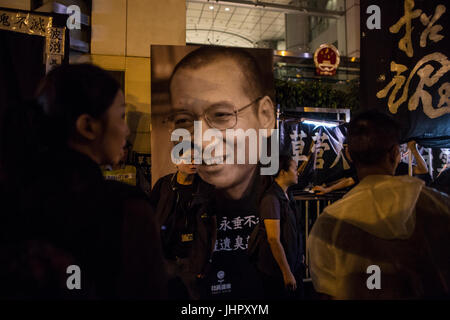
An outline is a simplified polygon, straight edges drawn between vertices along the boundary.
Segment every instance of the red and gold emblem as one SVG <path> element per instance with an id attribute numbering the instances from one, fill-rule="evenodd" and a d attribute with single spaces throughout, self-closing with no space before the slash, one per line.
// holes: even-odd
<path id="1" fill-rule="evenodd" d="M 336 75 L 336 70 L 340 62 L 340 54 L 337 48 L 330 44 L 323 44 L 314 52 L 314 60 L 316 68 L 316 73 L 319 75 Z"/>

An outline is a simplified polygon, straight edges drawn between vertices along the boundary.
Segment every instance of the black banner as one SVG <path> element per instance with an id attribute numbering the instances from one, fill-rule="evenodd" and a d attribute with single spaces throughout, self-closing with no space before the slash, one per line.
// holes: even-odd
<path id="1" fill-rule="evenodd" d="M 291 154 L 294 160 L 299 164 L 308 159 L 308 154 L 312 153 L 307 167 L 308 175 L 308 179 L 301 179 L 298 184 L 305 188 L 304 182 L 309 182 L 318 185 L 338 180 L 343 177 L 343 171 L 350 169 L 350 162 L 346 159 L 343 145 L 346 134 L 346 130 L 344 125 L 333 127 L 328 127 L 311 124 L 303 123 L 296 120 L 290 121 L 280 121 L 280 149 L 282 153 Z"/>
<path id="2" fill-rule="evenodd" d="M 308 154 L 312 153 L 302 179 L 300 179 L 298 184 L 294 189 L 304 189 L 305 187 L 331 183 L 345 176 L 345 171 L 350 169 L 351 163 L 345 154 L 344 145 L 346 137 L 346 129 L 345 125 L 338 126 L 332 128 L 299 122 L 298 120 L 280 121 L 280 149 L 282 153 L 292 155 L 293 159 L 299 164 L 308 159 Z M 419 145 L 418 150 L 427 165 L 431 178 L 435 179 L 450 160 L 450 149 L 446 148 L 430 148 Z M 401 145 L 402 154 L 408 152 L 406 143 Z M 404 156 L 401 161 L 408 164 L 408 156 Z M 416 166 L 416 159 L 413 158 L 412 164 Z"/>
<path id="3" fill-rule="evenodd" d="M 424 147 L 450 147 L 450 74 L 449 47 L 450 9 L 446 0 L 362 0 L 360 4 L 361 14 L 361 105 L 366 108 L 374 108 L 394 115 L 402 126 L 402 140 L 406 141 L 413 138 Z"/>

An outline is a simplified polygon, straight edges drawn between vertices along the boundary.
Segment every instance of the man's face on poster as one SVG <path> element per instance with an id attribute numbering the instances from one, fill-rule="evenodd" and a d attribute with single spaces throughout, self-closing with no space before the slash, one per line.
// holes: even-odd
<path id="1" fill-rule="evenodd" d="M 237 63 L 230 59 L 225 58 L 207 64 L 197 69 L 185 68 L 178 69 L 171 83 L 171 99 L 174 112 L 188 112 L 195 116 L 196 120 L 202 121 L 202 132 L 213 127 L 205 119 L 204 115 L 206 110 L 222 106 L 237 110 L 255 101 L 255 94 L 246 92 L 244 84 L 246 80 Z M 255 170 L 257 164 L 248 164 L 248 139 L 246 143 L 246 164 L 236 164 L 236 156 L 233 164 L 225 164 L 226 150 L 226 140 L 225 130 L 223 130 L 223 153 L 224 159 L 223 164 L 208 165 L 204 164 L 199 166 L 198 173 L 204 180 L 220 189 L 227 189 L 235 187 L 245 181 Z M 273 104 L 268 96 L 257 101 L 251 106 L 237 113 L 237 120 L 233 129 L 241 129 L 246 130 L 250 128 L 255 129 L 274 128 Z M 236 143 L 237 139 L 234 139 L 234 149 L 235 157 L 237 150 Z M 206 140 L 203 144 L 203 149 L 212 142 Z M 219 157 L 222 155 L 212 154 Z"/>

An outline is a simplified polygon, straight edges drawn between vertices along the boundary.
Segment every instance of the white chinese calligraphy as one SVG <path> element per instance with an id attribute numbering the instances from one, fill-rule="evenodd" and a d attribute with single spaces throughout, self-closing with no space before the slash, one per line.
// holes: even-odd
<path id="1" fill-rule="evenodd" d="M 259 218 L 255 215 L 249 215 L 247 216 L 238 216 L 230 220 L 226 216 L 222 217 L 219 225 L 218 226 L 219 236 L 215 244 L 214 251 L 229 251 L 246 250 L 248 246 L 248 242 L 250 238 L 249 232 L 251 232 L 255 226 L 259 223 Z M 235 234 L 236 230 L 243 232 L 240 234 Z"/>
<path id="2" fill-rule="evenodd" d="M 226 216 L 225 215 L 222 219 L 221 223 L 220 221 L 219 230 L 221 230 L 226 231 L 227 229 L 232 230 L 232 227 L 230 225 L 230 221 L 228 221 Z"/>
<path id="3" fill-rule="evenodd" d="M 335 152 L 337 155 L 334 161 L 330 167 L 331 168 L 332 168 L 338 164 L 340 159 L 342 159 L 343 165 L 343 169 L 347 171 L 350 167 L 347 160 L 344 155 L 344 149 L 343 145 L 345 138 L 343 134 L 338 131 L 336 131 L 337 141 L 335 139 L 333 145 L 335 149 Z"/>
<path id="4" fill-rule="evenodd" d="M 300 161 L 305 161 L 308 159 L 306 155 L 303 155 L 303 151 L 305 146 L 305 142 L 302 140 L 308 136 L 306 134 L 302 129 L 299 134 L 299 132 L 297 126 L 292 132 L 290 135 L 291 139 L 293 156 L 293 160 L 297 162 L 297 167 Z"/>
<path id="5" fill-rule="evenodd" d="M 243 251 L 247 250 L 249 237 L 248 235 L 245 239 L 242 236 L 238 235 L 235 237 L 227 237 L 221 238 L 216 240 L 214 251 Z"/>
<path id="6" fill-rule="evenodd" d="M 234 228 L 232 229 L 242 229 L 242 222 L 245 220 L 243 219 L 239 216 L 235 218 L 232 221 Z"/>
<path id="7" fill-rule="evenodd" d="M 238 235 L 236 238 L 234 248 L 233 250 L 246 250 L 248 245 L 249 244 L 245 244 L 244 246 L 243 239 L 242 237 Z"/>
<path id="8" fill-rule="evenodd" d="M 312 139 L 315 143 L 316 158 L 315 167 L 317 169 L 323 169 L 324 165 L 324 161 L 323 156 L 324 152 L 330 150 L 330 148 L 329 144 L 324 141 L 329 140 L 329 139 L 328 135 L 324 133 L 323 132 L 321 136 L 319 132 L 316 132 L 312 138 Z"/>
<path id="9" fill-rule="evenodd" d="M 244 219 L 244 226 L 246 225 L 250 228 L 252 228 L 252 225 L 256 225 L 258 223 L 259 219 L 255 215 L 251 215 L 249 216 L 245 216 Z"/>

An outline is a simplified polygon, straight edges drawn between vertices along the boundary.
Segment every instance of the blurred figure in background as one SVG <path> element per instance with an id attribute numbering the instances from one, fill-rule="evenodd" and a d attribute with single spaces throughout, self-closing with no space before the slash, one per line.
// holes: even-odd
<path id="1" fill-rule="evenodd" d="M 105 165 L 103 168 L 103 174 L 106 180 L 110 180 L 123 182 L 136 187 L 136 167 L 128 164 L 128 158 L 131 151 L 132 145 L 128 140 L 126 144 L 123 149 L 122 156 L 118 164 L 112 165 Z"/>
<path id="2" fill-rule="evenodd" d="M 412 176 L 416 176 L 418 178 L 422 179 L 428 186 L 432 181 L 431 177 L 429 174 L 428 166 L 420 153 L 417 144 L 413 139 L 406 144 L 406 150 L 402 150 L 400 163 L 399 163 L 395 172 L 395 176 L 405 175 L 409 175 L 409 164 L 403 161 L 408 161 L 408 156 L 412 156 L 416 161 L 416 165 L 413 164 L 412 169 Z"/>
<path id="3" fill-rule="evenodd" d="M 260 221 L 256 227 L 263 238 L 259 245 L 256 265 L 262 276 L 264 291 L 264 297 L 269 300 L 298 299 L 303 298 L 303 241 L 301 216 L 292 195 L 287 188 L 298 183 L 298 173 L 296 163 L 291 156 L 281 155 L 279 162 L 279 170 L 273 183 L 263 196 L 259 209 Z"/>
<path id="4" fill-rule="evenodd" d="M 400 131 L 396 122 L 385 114 L 369 111 L 356 116 L 350 123 L 348 135 L 349 152 L 355 164 L 360 182 L 340 200 L 327 207 L 315 222 L 308 240 L 308 246 L 311 259 L 311 274 L 315 290 L 329 297 L 339 299 L 386 299 L 441 298 L 450 296 L 450 252 L 447 245 L 450 240 L 450 198 L 424 186 L 424 181 L 408 176 L 393 176 L 401 156 L 399 146 Z"/>
<path id="5" fill-rule="evenodd" d="M 156 214 L 156 218 L 161 228 L 161 235 L 166 262 L 166 268 L 170 278 L 169 289 L 169 299 L 192 299 L 197 300 L 204 296 L 202 281 L 209 267 L 217 236 L 217 221 L 211 204 L 210 195 L 215 188 L 203 181 L 197 173 L 197 165 L 193 164 L 194 148 L 181 156 L 181 161 L 177 166 L 177 172 L 163 177 L 158 180 L 151 192 L 150 199 Z"/>

